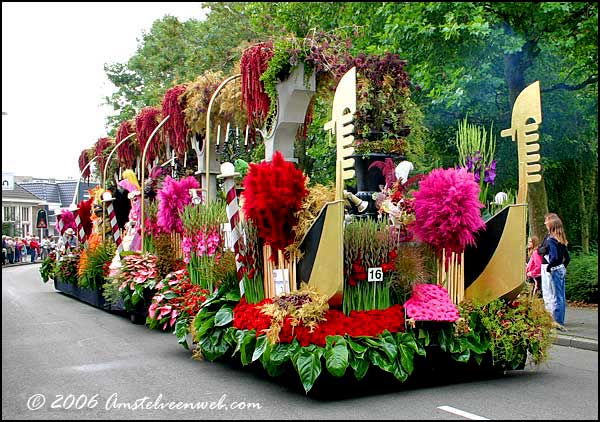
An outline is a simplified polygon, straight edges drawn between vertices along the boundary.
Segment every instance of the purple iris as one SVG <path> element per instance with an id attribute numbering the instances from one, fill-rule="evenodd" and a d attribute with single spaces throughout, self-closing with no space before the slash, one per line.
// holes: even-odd
<path id="1" fill-rule="evenodd" d="M 492 162 L 490 166 L 485 170 L 484 175 L 484 182 L 490 185 L 493 185 L 496 177 L 496 160 L 492 160 Z"/>

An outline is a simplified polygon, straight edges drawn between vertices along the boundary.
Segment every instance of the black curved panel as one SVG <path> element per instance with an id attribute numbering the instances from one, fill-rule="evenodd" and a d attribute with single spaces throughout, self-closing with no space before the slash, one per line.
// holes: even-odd
<path id="1" fill-rule="evenodd" d="M 487 222 L 484 230 L 478 232 L 475 236 L 475 246 L 467 246 L 464 255 L 465 262 L 464 267 L 464 286 L 466 290 L 477 278 L 482 273 L 494 254 L 496 250 L 505 227 L 510 207 L 506 207 Z"/>

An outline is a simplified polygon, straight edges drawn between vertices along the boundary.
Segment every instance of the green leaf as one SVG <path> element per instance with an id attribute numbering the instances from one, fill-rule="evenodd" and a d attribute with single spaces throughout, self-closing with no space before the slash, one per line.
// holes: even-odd
<path id="1" fill-rule="evenodd" d="M 414 350 L 404 344 L 398 344 L 400 363 L 403 369 L 409 374 L 413 373 L 414 367 Z"/>
<path id="2" fill-rule="evenodd" d="M 268 341 L 266 335 L 262 335 L 257 338 L 255 349 L 252 356 L 252 362 L 253 362 L 260 358 L 265 351 L 266 347 L 267 347 Z"/>
<path id="3" fill-rule="evenodd" d="M 374 348 L 368 349 L 368 357 L 372 363 L 380 368 L 385 371 L 394 374 L 394 363 L 389 358 L 385 352 L 381 350 Z"/>
<path id="4" fill-rule="evenodd" d="M 342 336 L 329 336 L 327 339 L 327 343 L 324 355 L 327 369 L 333 376 L 340 377 L 344 375 L 349 363 L 349 355 L 346 342 Z"/>
<path id="5" fill-rule="evenodd" d="M 211 335 L 204 338 L 200 343 L 201 350 L 204 357 L 212 361 L 216 359 L 226 353 L 229 348 L 228 344 L 222 339 L 224 331 L 219 330 L 215 330 Z"/>
<path id="6" fill-rule="evenodd" d="M 175 328 L 175 334 L 178 340 L 178 343 L 181 344 L 184 348 L 188 349 L 188 347 L 186 337 L 189 331 L 188 327 L 189 321 L 186 319 L 179 319 L 176 321 Z"/>
<path id="7" fill-rule="evenodd" d="M 466 363 L 469 361 L 470 357 L 470 349 L 467 348 L 467 349 L 461 352 L 452 354 L 453 359 L 454 359 L 459 362 Z"/>
<path id="8" fill-rule="evenodd" d="M 203 322 L 201 326 L 200 327 L 196 329 L 196 336 L 195 341 L 199 341 L 204 337 L 206 333 L 214 327 L 214 323 L 215 319 L 214 318 L 210 318 Z"/>
<path id="9" fill-rule="evenodd" d="M 299 375 L 306 393 L 313 387 L 314 383 L 320 374 L 322 369 L 321 362 L 321 358 L 324 350 L 313 345 L 306 347 L 301 347 L 298 352 L 295 358 L 295 367 Z"/>
<path id="10" fill-rule="evenodd" d="M 241 363 L 245 366 L 252 362 L 252 357 L 253 355 L 256 336 L 254 331 L 249 331 L 244 335 L 240 349 L 241 357 Z"/>
<path id="11" fill-rule="evenodd" d="M 396 341 L 392 334 L 386 330 L 378 337 L 379 341 L 380 347 L 386 354 L 389 358 L 390 362 L 395 360 L 398 352 Z"/>
<path id="12" fill-rule="evenodd" d="M 357 357 L 363 357 L 368 348 L 367 346 L 360 344 L 356 341 L 349 337 L 347 337 L 348 345 L 349 343 L 350 347 Z"/>
<path id="13" fill-rule="evenodd" d="M 215 326 L 223 326 L 230 323 L 233 319 L 233 312 L 232 308 L 228 306 L 225 306 L 218 310 L 215 316 Z"/>
<path id="14" fill-rule="evenodd" d="M 363 357 L 359 357 L 352 353 L 349 362 L 354 372 L 356 379 L 360 381 L 366 374 L 368 370 L 371 362 Z"/>

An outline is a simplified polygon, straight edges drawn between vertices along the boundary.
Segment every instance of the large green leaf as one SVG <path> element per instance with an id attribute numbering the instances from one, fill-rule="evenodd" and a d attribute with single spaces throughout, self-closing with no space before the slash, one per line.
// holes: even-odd
<path id="1" fill-rule="evenodd" d="M 233 319 L 233 309 L 229 306 L 224 306 L 216 312 L 215 319 L 215 326 L 223 326 L 230 323 Z"/>
<path id="2" fill-rule="evenodd" d="M 352 352 L 350 356 L 349 362 L 354 372 L 356 379 L 360 381 L 366 374 L 368 370 L 370 365 L 370 361 L 363 356 L 359 357 Z"/>
<path id="3" fill-rule="evenodd" d="M 211 335 L 204 338 L 202 340 L 199 344 L 203 355 L 207 360 L 213 361 L 227 352 L 229 346 L 222 338 L 224 331 L 220 330 L 215 330 Z"/>
<path id="4" fill-rule="evenodd" d="M 414 365 L 414 350 L 410 347 L 403 343 L 398 344 L 399 353 L 399 357 L 400 363 L 403 369 L 409 374 L 413 373 Z"/>
<path id="5" fill-rule="evenodd" d="M 266 348 L 268 343 L 268 340 L 266 335 L 262 335 L 257 338 L 256 343 L 255 349 L 252 356 L 252 362 L 253 362 L 260 358 L 265 351 Z"/>
<path id="6" fill-rule="evenodd" d="M 252 362 L 252 357 L 254 352 L 254 348 L 256 337 L 254 331 L 249 331 L 244 335 L 240 349 L 241 357 L 241 363 L 245 366 Z"/>
<path id="7" fill-rule="evenodd" d="M 314 344 L 307 347 L 301 347 L 293 359 L 295 368 L 299 375 L 306 393 L 313 387 L 314 383 L 320 374 L 322 369 L 321 364 L 321 358 L 323 354 L 323 349 L 315 346 Z"/>
<path id="8" fill-rule="evenodd" d="M 391 362 L 395 360 L 398 352 L 397 344 L 395 339 L 393 335 L 386 330 L 378 337 L 381 350 L 385 352 Z"/>
<path id="9" fill-rule="evenodd" d="M 359 343 L 355 340 L 349 337 L 347 337 L 347 341 L 350 346 L 350 347 L 356 356 L 362 358 L 367 350 L 369 348 L 368 347 Z"/>
<path id="10" fill-rule="evenodd" d="M 178 343 L 182 345 L 184 348 L 188 349 L 188 345 L 187 342 L 186 337 L 189 331 L 188 326 L 190 320 L 182 318 L 177 320 L 175 326 L 175 334 L 178 340 Z"/>
<path id="11" fill-rule="evenodd" d="M 341 336 L 327 336 L 327 342 L 324 357 L 325 357 L 326 367 L 331 374 L 337 377 L 341 377 L 344 375 L 349 363 L 349 357 L 348 348 L 345 339 Z"/>

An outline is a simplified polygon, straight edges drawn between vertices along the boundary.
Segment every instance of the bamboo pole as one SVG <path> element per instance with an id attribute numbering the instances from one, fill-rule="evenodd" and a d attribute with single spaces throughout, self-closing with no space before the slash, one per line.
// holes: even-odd
<path id="1" fill-rule="evenodd" d="M 464 260 L 464 250 L 461 254 L 461 299 L 461 303 L 464 298 L 465 289 L 464 284 Z"/>

